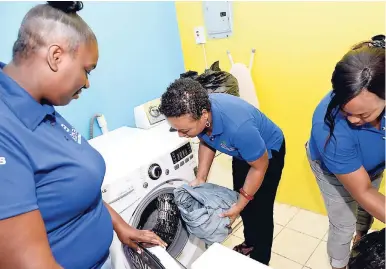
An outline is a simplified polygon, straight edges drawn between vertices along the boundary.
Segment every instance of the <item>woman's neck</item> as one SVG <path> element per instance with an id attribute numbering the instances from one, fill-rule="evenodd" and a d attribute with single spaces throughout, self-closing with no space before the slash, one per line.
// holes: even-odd
<path id="1" fill-rule="evenodd" d="M 381 114 L 377 117 L 377 119 L 372 122 L 370 122 L 371 125 L 378 130 L 382 129 L 381 128 L 381 123 L 383 115 L 384 117 L 385 110 L 386 109 L 384 109 Z"/>
<path id="2" fill-rule="evenodd" d="M 40 92 L 39 84 L 37 80 L 36 69 L 28 64 L 24 64 L 17 65 L 13 62 L 11 62 L 5 66 L 4 65 L 3 72 L 6 74 L 13 80 L 21 87 L 26 91 L 39 103 L 42 98 Z"/>

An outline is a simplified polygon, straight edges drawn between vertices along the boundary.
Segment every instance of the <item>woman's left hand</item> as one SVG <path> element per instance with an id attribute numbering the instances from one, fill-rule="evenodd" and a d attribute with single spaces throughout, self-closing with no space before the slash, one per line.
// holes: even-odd
<path id="1" fill-rule="evenodd" d="M 240 214 L 240 212 L 244 209 L 237 204 L 234 204 L 229 210 L 220 215 L 222 217 L 228 217 L 230 219 L 230 223 L 229 225 L 230 227 L 237 218 Z"/>
<path id="2" fill-rule="evenodd" d="M 163 247 L 167 247 L 167 244 L 157 235 L 153 232 L 148 230 L 139 230 L 132 227 L 128 225 L 124 225 L 126 226 L 122 228 L 115 232 L 117 232 L 118 237 L 122 243 L 126 244 L 129 246 L 133 245 L 133 240 L 134 242 L 138 242 L 147 243 L 153 245 L 158 245 Z"/>

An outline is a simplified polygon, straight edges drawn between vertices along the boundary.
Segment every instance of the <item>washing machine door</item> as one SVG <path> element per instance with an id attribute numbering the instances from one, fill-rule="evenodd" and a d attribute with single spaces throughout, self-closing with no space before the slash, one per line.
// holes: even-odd
<path id="1" fill-rule="evenodd" d="M 174 196 L 173 191 L 177 188 L 187 183 L 186 181 L 175 179 L 166 182 L 160 185 L 145 197 L 142 200 L 138 205 L 130 220 L 130 224 L 138 229 L 152 230 L 162 238 L 168 245 L 167 250 L 170 255 L 176 259 L 178 258 L 188 243 L 190 235 L 187 230 L 180 216 L 179 210 L 174 202 Z M 138 256 L 133 254 L 131 250 L 126 245 L 122 245 L 125 256 L 129 264 L 139 264 L 142 262 L 138 260 Z M 136 268 L 136 267 L 132 265 L 130 266 Z"/>
<path id="2" fill-rule="evenodd" d="M 141 254 L 129 248 L 125 247 L 124 250 L 125 256 L 128 257 L 127 259 L 128 265 L 129 263 L 130 268 L 137 269 L 168 269 L 163 266 L 163 265 L 161 261 L 154 255 L 144 247 L 141 246 L 141 244 L 137 244 L 141 250 Z"/>

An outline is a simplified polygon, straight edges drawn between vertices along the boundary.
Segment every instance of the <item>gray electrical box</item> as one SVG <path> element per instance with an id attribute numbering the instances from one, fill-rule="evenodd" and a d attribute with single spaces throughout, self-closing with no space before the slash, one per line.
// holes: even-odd
<path id="1" fill-rule="evenodd" d="M 205 21 L 206 31 L 209 38 L 216 39 L 225 38 L 229 37 L 232 33 L 232 22 L 231 5 L 231 1 L 204 1 L 203 4 L 204 17 Z"/>

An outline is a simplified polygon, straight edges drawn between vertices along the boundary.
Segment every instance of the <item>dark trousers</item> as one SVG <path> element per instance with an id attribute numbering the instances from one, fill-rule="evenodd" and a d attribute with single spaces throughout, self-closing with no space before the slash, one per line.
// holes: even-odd
<path id="1" fill-rule="evenodd" d="M 248 246 L 253 246 L 254 248 L 250 255 L 251 258 L 268 266 L 271 256 L 271 252 L 274 228 L 273 215 L 274 203 L 278 186 L 280 181 L 284 165 L 285 151 L 285 143 L 284 139 L 282 145 L 279 151 L 272 151 L 272 157 L 269 161 L 269 164 L 262 184 L 252 200 L 248 204 L 241 213 L 241 217 L 243 221 L 245 242 Z M 232 165 L 234 190 L 238 192 L 244 183 L 250 167 L 250 165 L 245 161 L 233 158 Z"/>

